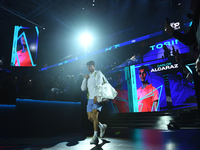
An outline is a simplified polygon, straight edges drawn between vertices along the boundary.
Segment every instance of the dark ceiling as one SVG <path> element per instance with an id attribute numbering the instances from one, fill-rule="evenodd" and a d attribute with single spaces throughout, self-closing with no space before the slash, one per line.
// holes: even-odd
<path id="1" fill-rule="evenodd" d="M 4 61 L 9 63 L 11 52 L 14 28 L 15 25 L 26 26 L 38 26 L 40 30 L 39 45 L 39 54 L 38 58 L 41 64 L 47 63 L 52 64 L 58 62 L 69 55 L 82 51 L 83 47 L 78 44 L 78 37 L 80 33 L 86 30 L 91 32 L 94 37 L 95 37 L 94 44 L 91 49 L 98 50 L 122 42 L 163 30 L 166 16 L 168 17 L 173 21 L 188 22 L 186 13 L 190 12 L 189 8 L 190 4 L 189 0 L 0 0 L 0 23 L 1 27 L 0 31 L 1 51 L 0 58 L 6 60 Z"/>

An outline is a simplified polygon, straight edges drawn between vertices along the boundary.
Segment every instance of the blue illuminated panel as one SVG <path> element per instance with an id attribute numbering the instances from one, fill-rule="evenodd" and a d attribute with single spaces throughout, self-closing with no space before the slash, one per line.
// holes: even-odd
<path id="1" fill-rule="evenodd" d="M 0 108 L 15 108 L 17 106 L 15 105 L 10 105 L 4 104 L 0 104 Z"/>
<path id="2" fill-rule="evenodd" d="M 65 101 L 67 102 L 61 101 L 53 101 L 45 100 L 41 100 L 27 99 L 18 99 L 15 101 L 20 102 L 29 102 L 34 103 L 38 102 L 43 103 L 53 103 L 57 104 L 55 103 L 62 104 L 62 103 L 65 104 L 81 104 L 81 102 L 69 102 Z"/>
<path id="3" fill-rule="evenodd" d="M 81 104 L 81 102 L 69 102 L 65 101 L 67 102 L 63 101 L 56 101 L 42 100 L 28 99 L 18 99 L 17 97 L 16 102 L 16 103 L 21 102 L 29 102 L 34 103 L 38 102 L 43 103 L 53 103 L 57 104 L 55 103 L 62 104 L 62 103 L 65 104 Z M 15 105 L 1 104 L 0 103 L 0 107 L 9 107 L 13 108 L 17 106 Z"/>
<path id="4" fill-rule="evenodd" d="M 192 23 L 192 20 L 191 22 L 187 23 L 184 24 L 186 28 L 189 27 L 191 27 Z"/>

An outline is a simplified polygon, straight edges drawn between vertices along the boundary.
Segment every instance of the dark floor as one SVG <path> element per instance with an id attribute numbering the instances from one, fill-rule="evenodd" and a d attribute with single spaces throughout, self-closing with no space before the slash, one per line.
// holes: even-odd
<path id="1" fill-rule="evenodd" d="M 106 132 L 105 138 L 99 140 L 99 145 L 95 146 L 96 145 L 90 145 L 89 143 L 92 137 L 93 132 L 87 131 L 80 133 L 74 133 L 68 134 L 52 137 L 48 137 L 20 138 L 0 138 L 0 150 L 42 150 L 200 150 L 200 129 L 171 130 L 167 130 L 147 129 L 139 129 L 117 128 L 108 128 Z"/>

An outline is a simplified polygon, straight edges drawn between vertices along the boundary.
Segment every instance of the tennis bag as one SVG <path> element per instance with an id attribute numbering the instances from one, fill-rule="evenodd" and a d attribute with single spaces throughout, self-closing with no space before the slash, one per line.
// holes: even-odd
<path id="1" fill-rule="evenodd" d="M 97 102 L 100 103 L 107 102 L 113 100 L 118 94 L 118 93 L 110 84 L 104 75 L 102 73 L 103 77 L 103 81 L 104 81 L 102 85 L 97 86 Z M 95 76 L 96 82 L 97 84 L 97 79 Z M 101 73 L 100 70 L 99 72 Z"/>

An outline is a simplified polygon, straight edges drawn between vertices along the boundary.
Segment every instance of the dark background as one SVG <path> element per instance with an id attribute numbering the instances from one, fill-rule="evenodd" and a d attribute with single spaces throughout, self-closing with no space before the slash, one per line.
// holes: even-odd
<path id="1" fill-rule="evenodd" d="M 0 58 L 4 67 L 9 67 L 11 55 L 13 38 L 14 25 L 33 27 L 37 25 L 40 30 L 37 67 L 38 70 L 44 67 L 44 64 L 52 65 L 77 56 L 84 55 L 84 46 L 79 43 L 79 37 L 82 32 L 87 31 L 91 33 L 93 37 L 93 42 L 88 48 L 91 52 L 100 50 L 107 47 L 133 39 L 160 31 L 164 31 L 165 18 L 168 17 L 172 21 L 177 21 L 181 22 L 181 30 L 188 30 L 184 28 L 184 23 L 192 21 L 187 18 L 187 13 L 192 13 L 189 9 L 190 5 L 190 1 L 186 0 L 128 0 L 124 1 L 116 0 L 95 0 L 95 3 L 91 0 L 34 0 L 0 0 L 0 39 L 1 43 L 0 52 Z M 126 46 L 107 53 L 102 56 L 100 60 L 108 63 L 117 61 L 120 63 L 138 53 L 142 55 L 150 51 L 149 46 L 161 41 L 171 38 L 172 37 L 165 32 L 163 35 L 137 43 Z M 98 55 L 91 58 L 98 61 Z"/>

